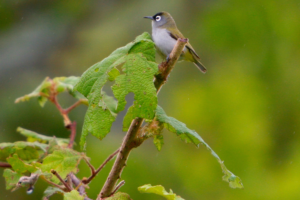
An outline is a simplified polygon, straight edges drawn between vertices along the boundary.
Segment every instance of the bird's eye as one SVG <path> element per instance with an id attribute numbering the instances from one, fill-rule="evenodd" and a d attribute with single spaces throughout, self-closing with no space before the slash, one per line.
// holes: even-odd
<path id="1" fill-rule="evenodd" d="M 156 16 L 155 20 L 158 21 L 162 20 L 161 19 L 161 16 Z"/>

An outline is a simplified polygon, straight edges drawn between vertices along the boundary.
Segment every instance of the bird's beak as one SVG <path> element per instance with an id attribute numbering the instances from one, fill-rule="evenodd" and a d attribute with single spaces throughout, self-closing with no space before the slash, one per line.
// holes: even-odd
<path id="1" fill-rule="evenodd" d="M 143 18 L 147 18 L 153 20 L 153 17 L 151 16 L 146 16 Z"/>

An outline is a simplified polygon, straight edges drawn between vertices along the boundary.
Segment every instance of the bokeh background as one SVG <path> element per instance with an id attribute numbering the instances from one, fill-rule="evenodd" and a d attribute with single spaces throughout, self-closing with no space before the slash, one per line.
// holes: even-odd
<path id="1" fill-rule="evenodd" d="M 271 0 L 260 1 L 220 0 L 174 0 L 170 1 L 152 0 L 83 0 L 71 1 L 49 0 L 1 0 L 0 5 L 0 142 L 12 142 L 25 139 L 14 130 L 19 126 L 48 135 L 55 135 L 59 137 L 68 137 L 69 133 L 64 128 L 60 115 L 49 102 L 42 109 L 35 100 L 19 104 L 14 104 L 14 99 L 31 91 L 47 76 L 51 77 L 75 75 L 80 76 L 88 67 L 104 58 L 117 48 L 123 46 L 145 31 L 151 32 L 150 22 L 142 17 L 164 10 L 172 14 L 179 28 L 190 41 L 201 57 L 208 70 L 204 76 L 193 64 L 182 62 L 177 65 L 159 95 L 159 104 L 165 109 L 166 113 L 186 123 L 188 127 L 197 131 L 225 162 L 226 166 L 243 180 L 244 189 L 232 189 L 221 179 L 222 173 L 218 163 L 202 145 L 197 149 L 191 144 L 185 144 L 176 136 L 166 131 L 164 132 L 165 144 L 159 153 L 150 140 L 132 152 L 122 176 L 126 183 L 120 190 L 130 194 L 133 199 L 153 200 L 162 198 L 155 195 L 138 193 L 137 187 L 149 183 L 153 185 L 160 184 L 189 200 L 206 199 L 240 199 L 249 200 L 300 199 L 300 193 L 300 16 L 300 2 L 296 0 L 279 1 Z M 110 133 L 102 142 L 89 135 L 86 152 L 95 166 L 99 166 L 108 155 L 118 148 L 125 133 L 121 131 L 123 111 L 114 125 Z M 0 199 L 41 199 L 43 191 L 47 186 L 43 181 L 39 181 L 33 194 L 27 196 L 24 188 L 12 193 L 6 190 L 3 176 L 0 180 Z M 87 191 L 89 196 L 95 199 L 105 180 L 112 165 L 111 161 L 90 185 Z M 71 112 L 71 119 L 77 121 L 80 133 L 86 108 L 83 106 Z M 62 95 L 58 100 L 66 107 L 74 101 L 66 95 Z M 89 176 L 89 169 L 81 162 L 79 176 Z M 62 199 L 58 194 L 51 199 Z M 76 139 L 78 144 L 79 133 Z"/>

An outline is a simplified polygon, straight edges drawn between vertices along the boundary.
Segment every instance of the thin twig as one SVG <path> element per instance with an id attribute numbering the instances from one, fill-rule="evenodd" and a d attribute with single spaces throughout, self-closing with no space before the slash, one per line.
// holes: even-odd
<path id="1" fill-rule="evenodd" d="M 70 136 L 69 145 L 68 143 L 68 148 L 73 148 L 73 146 L 76 134 L 76 123 L 74 120 L 70 125 L 71 132 Z"/>
<path id="2" fill-rule="evenodd" d="M 0 167 L 5 168 L 12 168 L 12 166 L 8 163 L 0 162 Z"/>
<path id="3" fill-rule="evenodd" d="M 119 183 L 115 188 L 111 194 L 112 195 L 116 193 L 125 183 L 125 181 L 123 180 L 120 182 Z"/>
<path id="4" fill-rule="evenodd" d="M 92 179 L 97 175 L 108 162 L 115 157 L 115 156 L 119 151 L 119 149 L 118 149 L 108 157 L 99 167 L 95 172 L 95 168 L 85 159 L 84 160 L 86 161 L 90 168 L 92 172 L 92 174 L 89 178 L 82 181 L 85 184 L 89 184 Z"/>
<path id="5" fill-rule="evenodd" d="M 76 102 L 68 108 L 63 111 L 67 114 L 72 110 L 81 104 L 82 102 L 83 101 L 79 100 Z"/>
<path id="6" fill-rule="evenodd" d="M 70 191 L 72 190 L 70 186 L 66 183 L 56 171 L 52 169 L 51 172 L 51 173 L 55 175 L 66 188 L 69 192 Z"/>
<path id="7" fill-rule="evenodd" d="M 66 192 L 67 192 L 67 188 L 66 188 L 51 181 L 50 181 L 47 179 L 42 175 L 39 177 L 41 178 L 49 184 L 62 190 Z"/>
<path id="8" fill-rule="evenodd" d="M 72 191 L 74 188 L 73 187 L 71 175 L 73 173 L 69 173 L 67 176 L 67 183 L 70 187 Z"/>
<path id="9" fill-rule="evenodd" d="M 118 179 L 119 179 L 124 168 L 126 164 L 126 161 L 132 149 L 140 145 L 143 141 L 143 139 L 137 139 L 136 136 L 144 120 L 141 118 L 137 118 L 133 120 L 127 133 L 123 140 L 120 150 L 120 152 L 118 155 L 106 181 L 102 189 L 97 198 L 99 200 L 110 196 Z M 170 73 L 181 54 L 185 46 L 189 39 L 183 39 L 179 38 L 172 51 L 167 62 L 164 62 L 159 65 L 160 74 L 155 78 L 154 84 L 158 93 L 163 85 L 166 81 Z"/>
<path id="10" fill-rule="evenodd" d="M 93 165 L 91 164 L 87 158 L 88 157 L 83 156 L 84 161 L 85 161 L 91 170 L 92 174 L 96 173 L 95 172 L 95 169 Z"/>

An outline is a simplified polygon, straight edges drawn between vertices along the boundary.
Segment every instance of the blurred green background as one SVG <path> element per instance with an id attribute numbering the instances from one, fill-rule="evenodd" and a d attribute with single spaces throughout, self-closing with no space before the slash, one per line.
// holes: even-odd
<path id="1" fill-rule="evenodd" d="M 179 28 L 190 41 L 209 71 L 204 75 L 191 63 L 182 62 L 177 65 L 159 95 L 159 103 L 165 110 L 168 115 L 186 123 L 188 127 L 197 131 L 225 162 L 226 166 L 243 180 L 244 190 L 232 189 L 221 179 L 222 173 L 218 163 L 202 145 L 198 150 L 192 144 L 187 145 L 174 135 L 164 131 L 165 144 L 159 153 L 150 140 L 132 152 L 122 176 L 126 183 L 120 190 L 130 194 L 133 199 L 153 200 L 162 198 L 155 195 L 138 193 L 137 187 L 149 183 L 153 185 L 160 184 L 189 200 L 204 199 L 242 199 L 246 200 L 287 199 L 300 199 L 300 47 L 300 0 L 276 1 L 272 0 L 258 1 L 220 0 L 190 1 L 176 0 L 171 1 L 151 0 L 109 0 L 105 1 L 87 0 L 70 1 L 50 0 L 2 0 L 0 6 L 0 142 L 12 142 L 25 139 L 14 130 L 19 126 L 48 135 L 55 135 L 59 137 L 68 137 L 69 133 L 64 129 L 62 119 L 52 104 L 48 103 L 41 109 L 35 100 L 15 105 L 14 99 L 31 91 L 47 76 L 53 77 L 74 75 L 79 76 L 90 66 L 108 56 L 113 50 L 126 44 L 145 31 L 151 32 L 151 23 L 142 16 L 152 15 L 163 10 L 171 13 L 176 21 Z M 125 133 L 121 131 L 123 111 L 115 123 L 111 133 L 101 142 L 92 136 L 88 136 L 86 152 L 95 166 L 99 166 L 108 155 L 118 148 Z M 0 178 L 0 199 L 41 199 L 43 190 L 48 186 L 40 179 L 33 194 L 27 196 L 24 188 L 12 193 L 5 190 L 4 178 Z M 90 185 L 87 191 L 89 197 L 95 199 L 105 180 L 113 163 L 109 163 Z M 71 112 L 71 119 L 76 120 L 80 132 L 86 108 L 83 106 Z M 60 101 L 65 108 L 74 101 L 66 95 L 61 95 Z M 90 173 L 85 164 L 81 163 L 79 175 L 88 177 Z M 51 199 L 63 199 L 57 195 Z M 79 133 L 76 139 L 78 144 Z"/>

